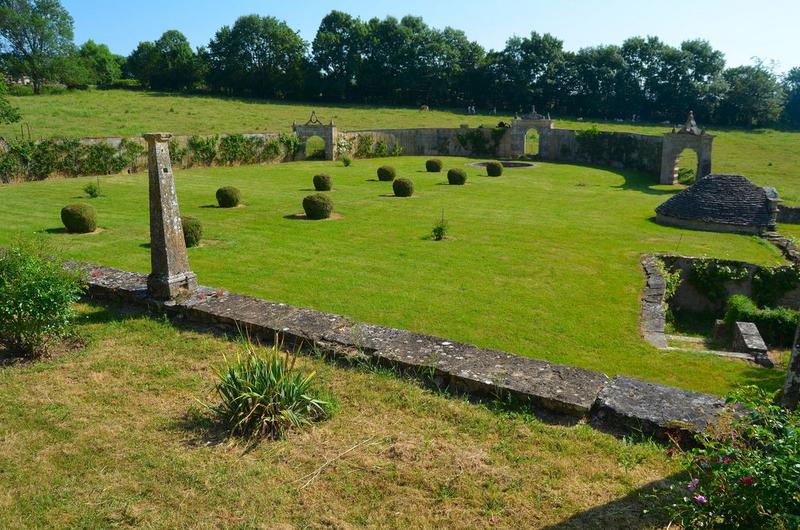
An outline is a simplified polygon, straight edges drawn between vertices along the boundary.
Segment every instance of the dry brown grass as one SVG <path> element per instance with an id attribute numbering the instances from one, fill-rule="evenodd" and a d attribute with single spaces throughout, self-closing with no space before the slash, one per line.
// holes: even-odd
<path id="1" fill-rule="evenodd" d="M 162 321 L 86 307 L 80 331 L 90 339 L 86 350 L 39 364 L 0 369 L 0 528 L 24 527 L 291 528 L 520 528 L 557 527 L 640 528 L 662 525 L 663 521 L 642 519 L 635 492 L 675 471 L 677 465 L 653 444 L 624 442 L 585 426 L 546 425 L 532 416 L 492 404 L 478 404 L 434 392 L 382 370 L 343 367 L 310 357 L 300 357 L 300 366 L 318 371 L 320 383 L 336 397 L 338 410 L 333 419 L 279 442 L 265 442 L 250 450 L 221 436 L 205 418 L 197 400 L 209 400 L 214 366 L 239 346 L 234 342 L 174 327 Z"/>

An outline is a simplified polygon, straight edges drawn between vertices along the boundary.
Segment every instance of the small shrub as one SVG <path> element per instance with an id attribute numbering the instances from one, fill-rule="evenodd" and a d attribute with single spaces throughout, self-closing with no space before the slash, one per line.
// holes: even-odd
<path id="1" fill-rule="evenodd" d="M 694 184 L 695 180 L 695 170 L 687 168 L 679 168 L 678 173 L 677 179 L 679 183 L 685 185 L 689 185 Z"/>
<path id="2" fill-rule="evenodd" d="M 313 177 L 313 184 L 316 191 L 330 191 L 332 188 L 332 180 L 330 176 L 326 174 L 318 174 Z"/>
<path id="3" fill-rule="evenodd" d="M 61 219 L 68 233 L 90 233 L 95 231 L 97 227 L 96 222 L 96 210 L 91 205 L 80 203 L 76 203 L 65 206 L 61 211 Z"/>
<path id="4" fill-rule="evenodd" d="M 466 183 L 467 177 L 466 171 L 460 168 L 454 168 L 449 170 L 447 174 L 448 182 L 451 185 L 463 185 Z"/>
<path id="5" fill-rule="evenodd" d="M 399 178 L 393 181 L 393 189 L 395 196 L 402 197 L 409 197 L 413 195 L 414 188 L 413 183 L 410 179 L 406 178 Z"/>
<path id="6" fill-rule="evenodd" d="M 220 208 L 232 208 L 238 206 L 241 200 L 241 194 L 239 189 L 231 186 L 228 186 L 217 189 L 216 193 L 216 198 Z"/>
<path id="7" fill-rule="evenodd" d="M 772 396 L 756 387 L 745 387 L 729 397 L 729 401 L 743 406 L 742 417 L 732 418 L 724 429 L 718 429 L 698 437 L 699 447 L 688 453 L 684 465 L 690 477 L 688 483 L 676 492 L 674 487 L 665 494 L 664 502 L 673 522 L 678 523 L 681 528 L 756 529 L 780 529 L 797 528 L 800 521 L 800 498 L 797 494 L 800 474 L 800 411 L 790 411 L 772 403 Z"/>
<path id="8" fill-rule="evenodd" d="M 496 161 L 492 161 L 487 163 L 486 167 L 487 175 L 491 177 L 498 177 L 502 175 L 503 171 L 503 167 L 501 163 Z"/>
<path id="9" fill-rule="evenodd" d="M 426 168 L 427 172 L 437 172 L 437 173 L 442 171 L 443 164 L 441 160 L 437 159 L 431 159 L 426 161 Z"/>
<path id="10" fill-rule="evenodd" d="M 83 283 L 77 273 L 67 271 L 61 261 L 55 258 L 49 249 L 21 243 L 0 250 L 0 340 L 13 351 L 25 355 L 39 355 L 45 353 L 52 342 L 68 332 L 75 314 L 73 307 L 83 291 Z"/>
<path id="11" fill-rule="evenodd" d="M 234 362 L 228 363 L 217 371 L 218 380 L 215 389 L 220 399 L 220 403 L 210 408 L 220 423 L 227 427 L 231 434 L 255 441 L 260 438 L 277 439 L 283 438 L 291 429 L 297 429 L 328 418 L 332 412 L 332 403 L 319 398 L 314 389 L 315 372 L 306 374 L 294 367 L 295 358 L 279 352 L 277 346 L 272 348 L 266 356 L 261 356 L 249 345 L 243 355 L 239 354 Z"/>
<path id="12" fill-rule="evenodd" d="M 394 180 L 396 175 L 396 171 L 394 167 L 390 166 L 382 166 L 377 169 L 377 176 L 380 181 L 389 182 Z"/>
<path id="13" fill-rule="evenodd" d="M 329 218 L 333 209 L 333 203 L 329 196 L 319 193 L 305 197 L 303 200 L 303 208 L 308 219 L 319 220 Z"/>
<path id="14" fill-rule="evenodd" d="M 449 227 L 447 222 L 445 219 L 443 211 L 442 216 L 440 220 L 437 221 L 433 228 L 431 233 L 432 237 L 436 241 L 440 241 L 444 239 L 447 235 Z"/>
<path id="15" fill-rule="evenodd" d="M 735 295 L 728 298 L 725 320 L 726 325 L 732 330 L 736 322 L 751 322 L 755 324 L 766 343 L 770 346 L 778 346 L 791 347 L 795 332 L 800 322 L 800 312 L 781 307 L 777 308 L 760 308 L 749 298 L 743 295 Z"/>
<path id="16" fill-rule="evenodd" d="M 100 193 L 100 188 L 98 184 L 93 182 L 86 185 L 82 190 L 91 198 L 95 198 L 99 197 Z"/>
<path id="17" fill-rule="evenodd" d="M 190 216 L 185 216 L 181 218 L 181 222 L 184 235 L 184 240 L 187 247 L 196 247 L 200 242 L 203 235 L 203 227 L 201 222 L 198 218 Z"/>
<path id="18" fill-rule="evenodd" d="M 341 157 L 341 159 L 343 166 L 347 167 L 351 166 L 353 161 L 352 157 L 348 155 L 345 155 Z"/>

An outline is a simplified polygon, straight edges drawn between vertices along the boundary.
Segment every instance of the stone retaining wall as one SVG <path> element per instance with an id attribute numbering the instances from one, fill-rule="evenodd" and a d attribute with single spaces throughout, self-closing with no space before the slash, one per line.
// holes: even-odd
<path id="1" fill-rule="evenodd" d="M 356 146 L 359 136 L 369 136 L 374 142 L 383 141 L 391 150 L 399 146 L 402 155 L 417 156 L 484 156 L 496 158 L 506 158 L 511 156 L 511 136 L 510 129 L 485 128 L 422 128 L 400 129 L 382 129 L 351 131 L 340 131 L 338 136 L 346 138 Z M 483 137 L 483 142 L 491 148 L 487 151 L 477 151 L 471 148 L 468 135 L 479 135 Z"/>
<path id="2" fill-rule="evenodd" d="M 791 207 L 780 205 L 778 209 L 777 220 L 778 223 L 791 224 L 800 224 L 800 207 Z"/>
<path id="3" fill-rule="evenodd" d="M 221 326 L 229 330 L 245 330 L 253 336 L 272 340 L 277 334 L 289 343 L 314 345 L 334 356 L 348 356 L 358 352 L 376 361 L 425 378 L 431 377 L 451 389 L 487 396 L 510 395 L 531 406 L 536 411 L 577 421 L 583 419 L 600 428 L 619 433 L 642 433 L 662 439 L 676 436 L 689 444 L 692 434 L 702 431 L 717 420 L 725 408 L 724 400 L 718 397 L 618 376 L 611 378 L 602 373 L 528 358 L 413 332 L 356 322 L 344 317 L 267 301 L 214 289 L 201 287 L 188 299 L 178 302 L 158 302 L 147 297 L 147 276 L 96 265 L 72 263 L 72 267 L 81 268 L 87 276 L 90 296 L 137 304 L 164 311 L 173 316 Z"/>
<path id="4" fill-rule="evenodd" d="M 539 158 L 548 161 L 578 163 L 600 165 L 620 169 L 632 169 L 656 176 L 660 175 L 662 160 L 663 137 L 632 133 L 600 131 L 597 135 L 595 148 L 589 152 L 579 139 L 579 131 L 564 129 L 549 129 L 540 133 Z"/>
<path id="5" fill-rule="evenodd" d="M 693 312 L 721 311 L 727 298 L 736 294 L 740 294 L 753 298 L 753 275 L 763 267 L 751 263 L 729 260 L 713 260 L 723 264 L 729 264 L 747 270 L 747 277 L 740 281 L 729 281 L 724 283 L 725 293 L 720 302 L 712 302 L 705 293 L 699 290 L 688 280 L 691 267 L 694 262 L 705 258 L 663 255 L 661 258 L 669 270 L 680 271 L 681 282 L 676 292 L 670 301 L 670 305 L 675 309 Z M 794 309 L 800 309 L 800 287 L 787 292 L 778 299 L 776 305 Z"/>

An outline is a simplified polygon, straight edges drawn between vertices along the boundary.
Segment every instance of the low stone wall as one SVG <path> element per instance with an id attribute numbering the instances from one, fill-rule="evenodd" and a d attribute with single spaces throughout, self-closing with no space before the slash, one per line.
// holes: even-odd
<path id="1" fill-rule="evenodd" d="M 641 303 L 640 327 L 644 340 L 653 346 L 661 349 L 669 347 L 665 333 L 666 321 L 665 293 L 666 289 L 666 281 L 661 273 L 659 257 L 648 255 L 642 257 L 641 264 L 645 274 L 645 286 L 642 292 Z"/>
<path id="2" fill-rule="evenodd" d="M 718 397 L 618 376 L 611 379 L 603 373 L 551 363 L 408 331 L 355 322 L 345 317 L 271 302 L 201 286 L 187 301 L 161 303 L 147 297 L 147 276 L 96 265 L 72 263 L 71 267 L 80 268 L 86 273 L 90 296 L 137 304 L 163 311 L 173 316 L 216 325 L 235 331 L 244 330 L 252 336 L 271 340 L 277 335 L 291 344 L 311 344 L 335 356 L 367 355 L 377 362 L 426 378 L 431 377 L 446 388 L 478 395 L 511 395 L 542 413 L 559 415 L 572 420 L 587 419 L 592 425 L 618 433 L 642 433 L 664 439 L 676 436 L 690 444 L 692 434 L 705 430 L 726 410 L 725 401 Z"/>
<path id="3" fill-rule="evenodd" d="M 578 163 L 599 165 L 620 169 L 632 169 L 656 176 L 660 175 L 662 160 L 663 137 L 631 133 L 600 131 L 589 140 L 581 142 L 579 131 L 564 129 L 550 129 L 540 132 L 539 158 L 548 161 Z"/>
<path id="4" fill-rule="evenodd" d="M 485 128 L 422 128 L 400 129 L 382 129 L 351 131 L 340 131 L 338 136 L 345 138 L 356 146 L 359 136 L 366 136 L 372 139 L 373 143 L 381 141 L 386 144 L 390 151 L 399 146 L 402 155 L 417 156 L 481 156 L 503 158 L 511 156 L 511 136 L 510 129 Z M 488 150 L 474 149 L 476 142 L 487 146 Z M 479 135 L 483 140 L 477 141 L 469 136 Z"/>
<path id="5" fill-rule="evenodd" d="M 712 302 L 706 294 L 695 287 L 689 279 L 690 271 L 693 263 L 704 258 L 681 256 L 662 255 L 661 258 L 669 270 L 680 271 L 681 283 L 670 301 L 670 305 L 675 309 L 693 312 L 719 311 L 723 309 L 726 299 L 736 294 L 740 294 L 753 298 L 753 275 L 763 267 L 745 262 L 729 260 L 714 260 L 721 264 L 729 264 L 747 271 L 747 277 L 740 281 L 729 281 L 724 283 L 725 294 L 719 302 Z M 777 301 L 777 305 L 793 309 L 800 309 L 800 288 L 795 288 L 783 294 Z"/>
<path id="6" fill-rule="evenodd" d="M 791 224 L 800 224 L 800 207 L 791 207 L 780 205 L 778 209 L 777 220 L 778 223 Z"/>

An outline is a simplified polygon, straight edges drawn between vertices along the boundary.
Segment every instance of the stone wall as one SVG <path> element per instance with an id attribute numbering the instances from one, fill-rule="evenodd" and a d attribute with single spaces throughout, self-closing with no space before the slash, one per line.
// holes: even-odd
<path id="1" fill-rule="evenodd" d="M 725 260 L 715 260 L 722 264 L 729 264 L 747 270 L 747 277 L 740 281 L 729 281 L 724 283 L 725 293 L 721 302 L 712 302 L 705 293 L 695 287 L 689 279 L 690 270 L 694 262 L 704 258 L 681 256 L 660 256 L 668 269 L 674 271 L 679 270 L 681 281 L 680 285 L 669 303 L 675 309 L 693 312 L 722 311 L 726 299 L 736 294 L 740 294 L 753 298 L 753 275 L 763 267 L 745 262 Z M 779 298 L 776 305 L 786 307 L 791 309 L 800 310 L 800 288 L 796 288 L 787 292 Z"/>
<path id="2" fill-rule="evenodd" d="M 777 219 L 777 223 L 790 224 L 800 224 L 800 207 L 791 207 L 780 205 L 778 210 Z"/>
<path id="3" fill-rule="evenodd" d="M 539 158 L 546 161 L 579 163 L 606 166 L 619 169 L 631 169 L 658 176 L 661 170 L 663 137 L 631 133 L 599 131 L 591 137 L 584 135 L 582 141 L 580 131 L 565 129 L 549 129 L 540 132 Z"/>
<path id="4" fill-rule="evenodd" d="M 509 129 L 485 128 L 463 128 L 422 128 L 400 129 L 382 129 L 339 132 L 339 136 L 345 138 L 356 146 L 359 136 L 367 136 L 373 140 L 373 144 L 380 141 L 384 142 L 390 151 L 399 146 L 402 155 L 415 156 L 480 156 L 502 158 L 511 157 L 511 134 Z M 475 149 L 475 145 L 485 145 L 488 149 Z"/>

